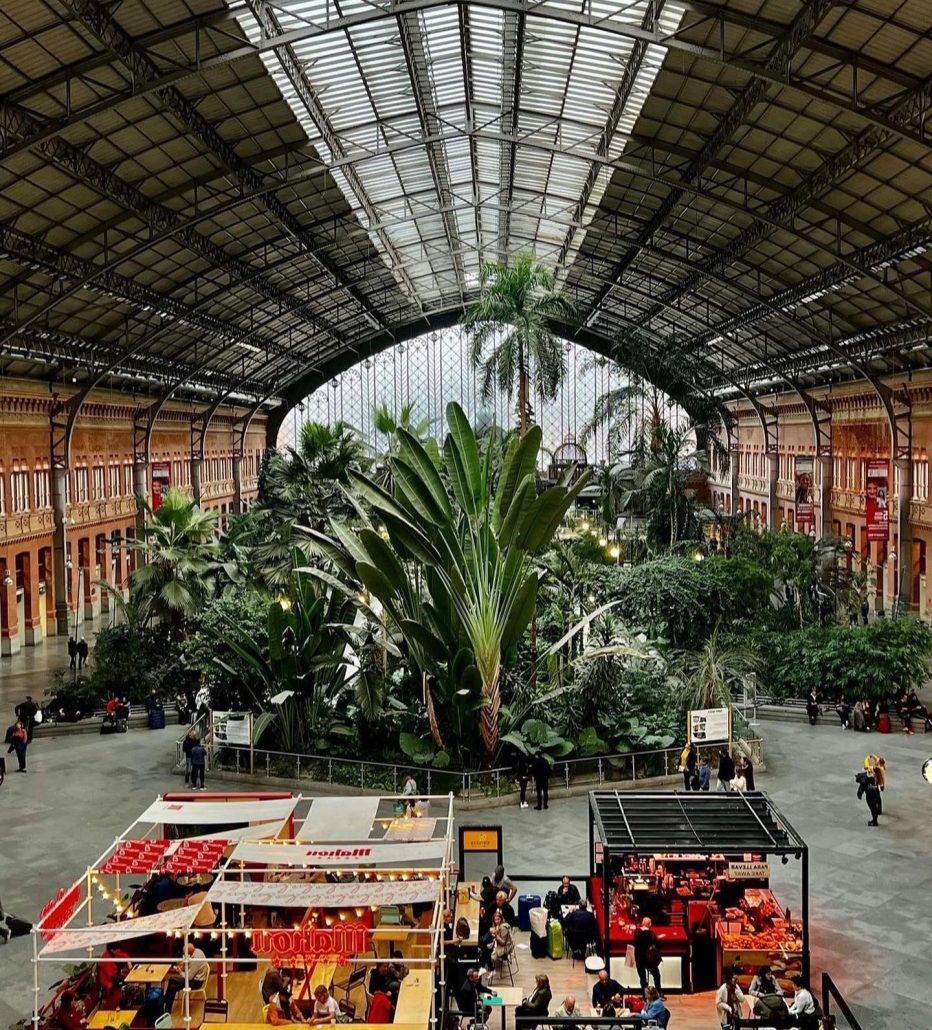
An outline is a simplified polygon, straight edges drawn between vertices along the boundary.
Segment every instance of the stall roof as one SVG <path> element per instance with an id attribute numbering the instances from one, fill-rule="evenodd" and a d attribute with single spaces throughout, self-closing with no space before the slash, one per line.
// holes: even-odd
<path id="1" fill-rule="evenodd" d="M 291 816 L 299 802 L 300 798 L 240 801 L 232 800 L 210 801 L 156 800 L 137 818 L 136 823 L 209 826 L 236 823 L 261 823 L 284 820 Z"/>
<path id="2" fill-rule="evenodd" d="M 604 845 L 613 853 L 632 852 L 685 852 L 720 853 L 755 852 L 778 854 L 805 850 L 806 845 L 764 792 L 742 793 L 594 791 L 590 793 L 590 811 Z"/>

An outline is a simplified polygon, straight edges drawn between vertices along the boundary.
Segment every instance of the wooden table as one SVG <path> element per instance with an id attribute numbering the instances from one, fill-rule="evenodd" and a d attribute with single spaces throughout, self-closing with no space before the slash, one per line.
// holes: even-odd
<path id="1" fill-rule="evenodd" d="M 122 1024 L 131 1024 L 138 1014 L 139 1009 L 121 1010 L 99 1010 L 87 1021 L 88 1030 L 104 1030 L 109 1026 L 118 1027 Z"/>
<path id="2" fill-rule="evenodd" d="M 412 971 L 402 980 L 395 1009 L 394 1023 L 417 1023 L 424 1027 L 428 1025 L 433 994 L 431 980 L 426 971 Z"/>
<path id="3" fill-rule="evenodd" d="M 125 983 L 142 984 L 162 984 L 168 976 L 171 968 L 170 964 L 163 963 L 151 964 L 135 964 L 125 979 Z"/>
<path id="4" fill-rule="evenodd" d="M 494 987 L 495 993 L 498 997 L 482 996 L 481 1000 L 483 1004 L 501 1008 L 502 1016 L 502 1030 L 505 1030 L 506 1008 L 515 1008 L 522 1003 L 524 996 L 524 989 L 519 987 Z"/>

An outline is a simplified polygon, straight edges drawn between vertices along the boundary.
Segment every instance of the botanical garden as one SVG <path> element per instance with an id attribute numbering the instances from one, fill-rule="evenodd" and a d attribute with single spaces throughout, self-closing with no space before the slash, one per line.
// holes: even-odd
<path id="1" fill-rule="evenodd" d="M 607 762 L 683 744 L 687 711 L 755 698 L 880 697 L 922 683 L 932 638 L 924 623 L 902 616 L 862 620 L 871 570 L 846 540 L 759 526 L 750 514 L 713 510 L 704 485 L 709 455 L 718 448 L 729 414 L 713 402 L 685 413 L 639 375 L 596 400 L 582 435 L 599 426 L 624 446 L 597 467 L 546 468 L 533 404 L 553 394 L 564 375 L 562 343 L 546 326 L 565 306 L 548 271 L 524 256 L 511 265 L 485 268 L 483 294 L 463 320 L 484 392 L 500 389 L 515 401 L 513 425 L 472 424 L 459 403 L 448 402 L 442 420 L 415 421 L 408 402 L 394 410 L 382 400 L 373 414 L 381 445 L 373 450 L 347 422 L 303 422 L 294 445 L 266 453 L 255 505 L 223 524 L 174 488 L 147 517 L 144 537 L 127 545 L 141 552 L 126 593 L 109 583 L 120 617 L 98 634 L 89 673 L 61 686 L 98 704 L 113 692 L 140 702 L 153 688 L 167 700 L 184 690 L 214 711 L 253 713 L 253 745 L 308 761 L 364 757 L 451 772 L 512 766 L 520 755 L 543 753 L 549 758 L 605 756 Z"/>

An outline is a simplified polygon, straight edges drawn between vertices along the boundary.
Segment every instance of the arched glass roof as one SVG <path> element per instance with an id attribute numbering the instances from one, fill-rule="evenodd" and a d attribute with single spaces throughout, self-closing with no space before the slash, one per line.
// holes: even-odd
<path id="1" fill-rule="evenodd" d="M 9 0 L 0 11 L 0 348 L 4 371 L 87 388 L 98 382 L 154 392 L 244 398 L 286 409 L 319 382 L 392 344 L 452 322 L 475 294 L 479 264 L 527 248 L 554 265 L 582 317 L 559 332 L 621 361 L 674 370 L 686 391 L 759 390 L 925 366 L 929 360 L 932 55 L 927 0 L 577 0 L 122 0 Z"/>

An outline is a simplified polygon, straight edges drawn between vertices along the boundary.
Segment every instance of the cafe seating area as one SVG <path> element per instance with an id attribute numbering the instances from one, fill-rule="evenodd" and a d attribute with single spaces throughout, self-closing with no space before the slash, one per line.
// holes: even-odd
<path id="1" fill-rule="evenodd" d="M 325 988 L 338 1005 L 339 1021 L 365 1026 L 370 1013 L 405 1030 L 422 1030 L 430 1021 L 442 948 L 442 915 L 452 867 L 452 799 L 445 797 L 426 799 L 415 810 L 394 797 L 306 798 L 279 794 L 169 795 L 158 798 L 85 873 L 44 908 L 35 940 L 37 969 L 46 962 L 69 964 L 84 956 L 88 967 L 44 1005 L 38 1000 L 36 1015 L 67 1030 L 94 1030 L 184 1027 L 192 1030 L 211 1022 L 240 1029 L 265 1027 L 283 1009 L 294 1023 L 311 1017 L 317 988 Z M 372 972 L 391 957 L 398 977 L 390 997 L 375 1005 L 369 988 Z M 273 1015 L 262 985 L 271 966 L 287 983 Z"/>

